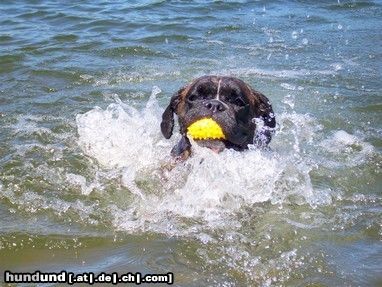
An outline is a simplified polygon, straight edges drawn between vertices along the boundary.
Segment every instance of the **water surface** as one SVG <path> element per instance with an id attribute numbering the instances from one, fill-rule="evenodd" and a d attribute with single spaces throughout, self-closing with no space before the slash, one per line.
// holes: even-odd
<path id="1" fill-rule="evenodd" d="M 379 286 L 382 282 L 381 109 L 382 3 L 378 1 L 166 1 L 67 1 L 63 3 L 37 1 L 3 1 L 0 6 L 0 271 L 42 271 L 174 273 L 176 286 L 310 286 Z M 269 97 L 276 113 L 277 131 L 268 151 L 251 149 L 241 153 L 229 150 L 217 155 L 206 149 L 195 147 L 193 157 L 169 172 L 163 169 L 172 147 L 180 137 L 176 133 L 171 140 L 164 140 L 159 128 L 161 114 L 171 95 L 192 79 L 205 74 L 233 75 L 242 79 Z"/>

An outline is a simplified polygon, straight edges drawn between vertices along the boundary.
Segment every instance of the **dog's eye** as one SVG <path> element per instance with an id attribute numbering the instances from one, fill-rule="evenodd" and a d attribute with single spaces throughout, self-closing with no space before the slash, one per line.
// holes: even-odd
<path id="1" fill-rule="evenodd" d="M 205 100 L 209 98 L 209 95 L 205 94 L 198 94 L 200 95 L 195 94 L 191 94 L 188 98 L 188 101 L 192 102 L 194 101 L 201 100 Z"/>
<path id="2" fill-rule="evenodd" d="M 188 98 L 189 101 L 193 101 L 197 100 L 197 95 L 193 94 L 191 94 Z"/>
<path id="3" fill-rule="evenodd" d="M 233 105 L 234 104 L 238 106 L 242 107 L 246 105 L 245 101 L 240 97 L 238 97 L 233 101 Z"/>

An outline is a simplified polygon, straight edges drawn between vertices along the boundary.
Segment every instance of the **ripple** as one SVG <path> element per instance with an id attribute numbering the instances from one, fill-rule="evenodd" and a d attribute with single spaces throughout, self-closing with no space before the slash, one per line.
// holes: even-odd
<path id="1" fill-rule="evenodd" d="M 340 3 L 324 6 L 325 7 L 330 10 L 355 10 L 367 8 L 372 7 L 381 7 L 381 5 L 372 1 L 358 1 L 354 2 L 342 2 L 344 3 L 338 2 Z"/>
<path id="2" fill-rule="evenodd" d="M 29 20 L 33 19 L 34 18 L 43 18 L 52 14 L 52 12 L 45 11 L 41 10 L 35 10 L 37 11 L 23 13 L 16 16 L 18 18 Z"/>
<path id="3" fill-rule="evenodd" d="M 52 13 L 49 13 L 51 14 L 45 16 L 43 20 L 48 21 L 52 24 L 58 25 L 60 24 L 64 25 L 68 25 L 68 24 L 72 25 L 76 23 L 78 24 L 79 23 L 92 20 L 92 18 L 87 17 L 82 15 L 82 14 L 79 15 L 69 14 L 62 12 L 56 12 Z"/>
<path id="4" fill-rule="evenodd" d="M 209 30 L 209 34 L 215 34 L 227 32 L 237 32 L 243 29 L 240 25 L 223 25 L 225 26 L 216 27 Z"/>
<path id="5" fill-rule="evenodd" d="M 85 27 L 86 27 L 87 31 L 92 32 L 106 32 L 110 30 L 112 27 L 112 29 L 116 29 L 116 27 L 124 27 L 124 23 L 123 21 L 111 20 L 107 20 L 103 19 L 101 20 L 97 20 L 84 23 L 81 24 Z"/>
<path id="6" fill-rule="evenodd" d="M 176 35 L 164 35 L 152 36 L 146 37 L 139 39 L 140 41 L 146 43 L 146 44 L 157 43 L 177 42 L 186 42 L 190 40 L 191 39 L 189 36 L 185 35 L 180 35 L 174 34 Z"/>
<path id="7" fill-rule="evenodd" d="M 78 40 L 79 38 L 80 37 L 74 34 L 59 34 L 61 35 L 56 35 L 51 39 L 53 39 L 60 42 L 73 42 Z"/>
<path id="8" fill-rule="evenodd" d="M 9 35 L 0 35 L 0 43 L 5 43 L 10 42 L 15 39 L 11 36 Z"/>
<path id="9" fill-rule="evenodd" d="M 8 73 L 15 70 L 18 67 L 23 63 L 24 57 L 23 55 L 19 54 L 9 54 L 5 55 L 0 55 L 0 73 Z"/>
<path id="10" fill-rule="evenodd" d="M 92 51 L 100 49 L 100 48 L 104 43 L 100 41 L 99 41 L 91 40 L 93 41 L 85 42 L 81 42 L 76 44 L 76 45 L 70 48 L 74 51 L 80 51 L 85 52 Z"/>
<path id="11" fill-rule="evenodd" d="M 320 24 L 328 24 L 333 22 L 331 21 L 327 18 L 322 16 L 316 15 L 308 15 L 310 16 L 306 18 L 307 23 L 308 22 Z"/>
<path id="12" fill-rule="evenodd" d="M 167 2 L 166 0 L 147 0 L 143 1 L 138 1 L 138 3 L 134 3 L 134 1 L 131 2 L 133 3 L 128 3 L 127 7 L 122 8 L 121 12 L 129 12 L 132 10 L 130 9 L 143 10 L 157 8 L 163 6 L 163 4 Z"/>
<path id="13" fill-rule="evenodd" d="M 62 85 L 62 83 L 69 83 L 75 85 L 81 83 L 88 83 L 92 82 L 92 77 L 87 77 L 83 75 L 80 71 L 68 70 L 41 69 L 37 70 L 31 70 L 32 76 L 40 78 L 44 82 L 51 85 Z M 46 86 L 45 83 L 42 87 L 51 93 L 56 90 L 50 86 Z M 37 99 L 36 100 L 38 103 Z"/>
<path id="14" fill-rule="evenodd" d="M 117 57 L 136 56 L 149 56 L 164 57 L 168 57 L 169 55 L 165 53 L 153 50 L 147 47 L 141 46 L 125 46 L 121 47 L 116 47 L 112 48 L 104 49 L 98 52 L 98 54 L 102 56 L 113 57 Z"/>

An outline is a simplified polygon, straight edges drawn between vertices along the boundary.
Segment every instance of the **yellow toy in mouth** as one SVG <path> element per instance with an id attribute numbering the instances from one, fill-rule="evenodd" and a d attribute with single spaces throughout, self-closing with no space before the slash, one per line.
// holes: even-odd
<path id="1" fill-rule="evenodd" d="M 225 136 L 222 129 L 213 119 L 209 118 L 203 118 L 199 120 L 190 125 L 187 130 L 187 134 L 193 138 L 195 140 L 217 139 L 225 139 Z"/>

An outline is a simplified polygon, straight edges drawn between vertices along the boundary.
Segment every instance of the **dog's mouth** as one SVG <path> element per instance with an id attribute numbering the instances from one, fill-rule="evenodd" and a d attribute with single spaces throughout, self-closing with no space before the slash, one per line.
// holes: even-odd
<path id="1" fill-rule="evenodd" d="M 220 124 L 218 124 L 215 120 L 210 117 L 204 117 L 202 118 L 197 120 L 188 126 L 187 131 L 187 135 L 195 140 L 222 140 L 226 139 L 226 136 Z"/>
<path id="2" fill-rule="evenodd" d="M 206 147 L 217 153 L 219 153 L 223 151 L 226 147 L 223 141 L 219 140 L 208 139 L 204 140 L 196 140 L 196 142 L 199 146 L 204 147 Z"/>
<path id="3" fill-rule="evenodd" d="M 187 127 L 187 136 L 191 138 L 196 141 L 199 146 L 206 147 L 218 153 L 224 150 L 225 146 L 222 140 L 225 140 L 226 137 L 222 128 L 215 120 L 210 117 L 204 117 L 195 121 Z"/>
<path id="4" fill-rule="evenodd" d="M 206 147 L 218 153 L 222 151 L 226 148 L 232 148 L 238 150 L 242 150 L 239 146 L 229 140 L 227 136 L 224 128 L 216 121 L 210 117 L 204 117 L 195 121 L 187 127 L 187 136 L 195 141 L 199 146 Z"/>

